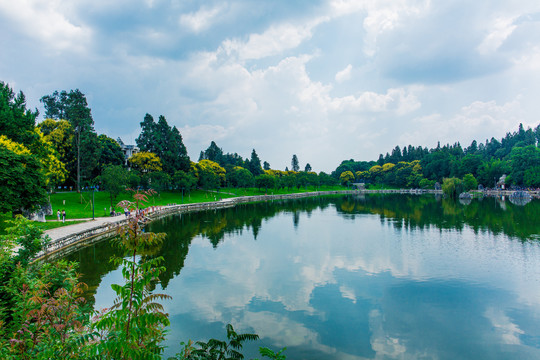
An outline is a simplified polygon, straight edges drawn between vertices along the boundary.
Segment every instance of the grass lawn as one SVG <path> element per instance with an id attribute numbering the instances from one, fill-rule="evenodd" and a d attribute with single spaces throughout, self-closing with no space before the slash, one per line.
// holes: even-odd
<path id="1" fill-rule="evenodd" d="M 181 191 L 163 191 L 153 197 L 149 197 L 149 201 L 141 207 L 154 206 L 162 206 L 170 204 L 192 203 L 207 202 L 228 198 L 242 196 L 265 195 L 264 189 L 250 188 L 245 189 L 231 188 L 223 188 L 218 192 L 212 191 L 194 190 L 183 195 Z M 67 219 L 75 219 L 92 218 L 92 192 L 60 192 L 51 194 L 50 199 L 54 215 L 45 217 L 49 220 L 56 219 L 56 211 L 65 209 Z M 95 212 L 95 216 L 98 217 L 108 216 L 110 211 L 111 203 L 108 192 L 104 191 L 94 192 Z M 282 194 L 317 191 L 313 186 L 308 188 L 292 189 L 268 190 L 267 194 Z M 132 193 L 124 192 L 119 195 L 112 204 L 116 204 L 122 200 L 132 200 Z M 330 187 L 319 187 L 318 191 L 341 190 L 345 189 L 341 186 L 334 186 Z M 115 211 L 120 212 L 124 211 L 119 207 L 115 207 Z"/>
<path id="2" fill-rule="evenodd" d="M 50 200 L 53 210 L 53 215 L 47 216 L 46 220 L 53 220 L 57 219 L 57 210 L 66 210 L 66 219 L 75 219 L 92 218 L 92 192 L 84 192 L 80 193 L 74 192 L 58 192 L 50 195 Z M 193 190 L 190 194 L 186 193 L 183 196 L 181 191 L 164 191 L 152 197 L 149 197 L 149 201 L 140 207 L 157 206 L 172 204 L 206 202 L 218 200 L 220 195 L 222 199 L 234 196 L 221 193 L 217 194 L 200 190 Z M 95 216 L 97 217 L 110 216 L 111 201 L 108 192 L 104 191 L 94 192 Z M 122 192 L 112 203 L 117 204 L 122 200 L 132 200 L 132 192 Z M 122 208 L 115 206 L 115 212 L 123 212 Z"/>
<path id="3" fill-rule="evenodd" d="M 48 221 L 45 223 L 38 223 L 46 230 L 75 223 L 68 220 L 71 219 L 92 219 L 92 195 L 94 196 L 95 210 L 95 217 L 109 216 L 111 204 L 109 193 L 105 191 L 100 191 L 93 194 L 90 192 L 60 192 L 49 195 L 53 211 L 53 215 L 47 216 L 46 220 L 57 220 L 56 211 L 64 209 L 66 212 L 66 223 L 54 221 Z M 327 191 L 342 190 L 347 189 L 342 186 L 323 186 L 316 188 L 310 186 L 309 188 L 280 189 L 279 190 L 269 189 L 266 193 L 264 189 L 250 188 L 243 189 L 235 188 L 222 188 L 219 192 L 211 191 L 195 190 L 183 195 L 181 191 L 164 191 L 154 196 L 149 198 L 149 202 L 141 207 L 154 206 L 152 205 L 161 206 L 172 204 L 208 202 L 230 197 L 298 193 L 317 191 Z M 5 221 L 12 217 L 8 214 L 0 214 L 0 234 L 3 233 L 6 226 Z M 128 192 L 123 192 L 112 203 L 116 204 L 122 200 L 132 200 L 132 193 Z M 121 212 L 124 210 L 119 207 L 115 207 L 115 212 Z"/>

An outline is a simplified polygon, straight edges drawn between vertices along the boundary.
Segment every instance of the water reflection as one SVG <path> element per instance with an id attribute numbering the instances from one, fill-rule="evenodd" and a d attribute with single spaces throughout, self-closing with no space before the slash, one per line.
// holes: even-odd
<path id="1" fill-rule="evenodd" d="M 534 201 L 520 208 L 508 203 L 504 211 L 495 199 L 473 200 L 469 206 L 430 197 L 406 196 L 367 196 L 305 199 L 298 201 L 238 206 L 232 209 L 171 217 L 151 224 L 149 230 L 169 233 L 159 255 L 165 257 L 166 272 L 161 276 L 162 288 L 175 299 L 165 304 L 171 316 L 171 327 L 168 342 L 171 354 L 178 350 L 179 341 L 223 336 L 224 324 L 230 322 L 239 330 L 257 332 L 263 340 L 250 348 L 254 358 L 256 346 L 286 347 L 289 359 L 458 358 L 540 358 L 540 331 L 537 325 L 540 318 L 540 249 L 535 239 L 538 235 L 538 202 Z M 91 274 L 85 280 L 95 289 L 100 282 L 109 283 L 117 276 L 106 260 L 113 250 L 105 242 L 79 255 L 83 273 Z M 96 292 L 97 306 L 106 306 L 110 299 L 101 285 Z"/>

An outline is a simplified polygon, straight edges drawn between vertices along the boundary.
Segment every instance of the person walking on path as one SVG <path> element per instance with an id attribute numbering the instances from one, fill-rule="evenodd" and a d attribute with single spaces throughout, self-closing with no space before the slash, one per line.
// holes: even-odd
<path id="1" fill-rule="evenodd" d="M 65 223 L 66 215 L 66 213 L 64 209 L 62 211 L 62 222 Z"/>
<path id="2" fill-rule="evenodd" d="M 59 209 L 57 211 L 57 217 L 58 223 L 60 221 L 61 213 Z"/>

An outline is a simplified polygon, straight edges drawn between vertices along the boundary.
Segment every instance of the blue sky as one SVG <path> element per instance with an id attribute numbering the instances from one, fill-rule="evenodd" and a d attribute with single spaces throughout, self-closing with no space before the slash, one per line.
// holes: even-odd
<path id="1" fill-rule="evenodd" d="M 540 1 L 384 0 L 270 1 L 110 0 L 0 0 L 0 79 L 27 96 L 28 106 L 44 112 L 38 99 L 57 90 L 80 89 L 87 97 L 98 132 L 133 143 L 140 132 L 140 123 L 146 113 L 163 116 L 180 130 L 192 160 L 214 140 L 226 152 L 236 152 L 247 158 L 253 149 L 276 170 L 290 166 L 292 155 L 296 153 L 302 168 L 309 161 L 314 171 L 331 171 L 344 159 L 373 160 L 397 145 L 436 146 L 437 142 L 469 144 L 474 139 L 501 138 L 508 131 L 516 130 L 519 123 L 532 127 L 540 123 Z"/>

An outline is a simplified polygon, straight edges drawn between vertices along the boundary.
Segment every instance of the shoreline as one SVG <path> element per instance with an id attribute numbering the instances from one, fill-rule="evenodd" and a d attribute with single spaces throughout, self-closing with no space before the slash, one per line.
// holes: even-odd
<path id="1" fill-rule="evenodd" d="M 43 233 L 50 237 L 50 241 L 45 245 L 43 249 L 32 261 L 48 260 L 65 256 L 81 246 L 86 246 L 100 241 L 105 238 L 112 236 L 119 227 L 127 223 L 128 219 L 121 215 L 117 217 L 101 217 L 94 220 L 48 230 Z M 320 191 L 288 194 L 270 195 L 243 196 L 216 201 L 199 203 L 181 204 L 153 207 L 147 216 L 152 221 L 175 214 L 234 207 L 238 204 L 311 197 L 333 195 L 376 194 L 413 194 L 417 195 L 430 194 L 442 194 L 442 190 L 396 189 L 387 190 L 350 190 Z M 514 191 L 509 190 L 473 191 L 488 196 L 510 196 Z M 532 192 L 532 198 L 540 198 L 538 192 Z"/>

